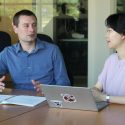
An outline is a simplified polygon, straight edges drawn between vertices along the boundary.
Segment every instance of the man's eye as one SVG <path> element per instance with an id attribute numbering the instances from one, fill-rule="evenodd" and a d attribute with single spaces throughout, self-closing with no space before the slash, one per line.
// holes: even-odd
<path id="1" fill-rule="evenodd" d="M 37 25 L 38 24 L 33 24 L 33 27 L 36 27 Z"/>

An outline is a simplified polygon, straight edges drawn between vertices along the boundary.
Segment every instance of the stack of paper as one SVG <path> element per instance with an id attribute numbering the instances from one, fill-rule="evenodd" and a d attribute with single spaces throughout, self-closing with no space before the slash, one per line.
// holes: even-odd
<path id="1" fill-rule="evenodd" d="M 30 106 L 32 107 L 38 105 L 38 104 L 43 102 L 47 99 L 44 97 L 33 96 L 21 95 L 0 95 L 0 104 L 13 104 L 17 105 Z"/>

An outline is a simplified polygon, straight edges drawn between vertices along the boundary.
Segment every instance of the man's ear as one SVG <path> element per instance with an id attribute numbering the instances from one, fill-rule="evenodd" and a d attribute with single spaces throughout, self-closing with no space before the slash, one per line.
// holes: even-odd
<path id="1" fill-rule="evenodd" d="M 12 26 L 15 33 L 17 33 L 17 26 L 12 23 Z"/>

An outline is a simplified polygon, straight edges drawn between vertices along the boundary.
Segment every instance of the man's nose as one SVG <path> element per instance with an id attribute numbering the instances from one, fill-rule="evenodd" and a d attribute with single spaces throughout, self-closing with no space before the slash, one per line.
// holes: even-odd
<path id="1" fill-rule="evenodd" d="M 34 26 L 30 25 L 29 28 L 30 31 L 35 31 L 36 28 Z"/>

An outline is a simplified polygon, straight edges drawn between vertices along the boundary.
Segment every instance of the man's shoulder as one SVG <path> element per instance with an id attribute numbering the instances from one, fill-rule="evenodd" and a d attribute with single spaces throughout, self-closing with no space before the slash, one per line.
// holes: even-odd
<path id="1" fill-rule="evenodd" d="M 17 43 L 15 44 L 14 44 L 10 46 L 5 47 L 3 51 L 1 52 L 4 53 L 8 53 L 13 51 L 17 51 L 16 50 Z"/>
<path id="2" fill-rule="evenodd" d="M 51 42 L 50 42 L 38 40 L 37 42 L 43 46 L 47 47 L 48 48 L 58 48 L 58 46 L 53 42 L 55 41 Z"/>

